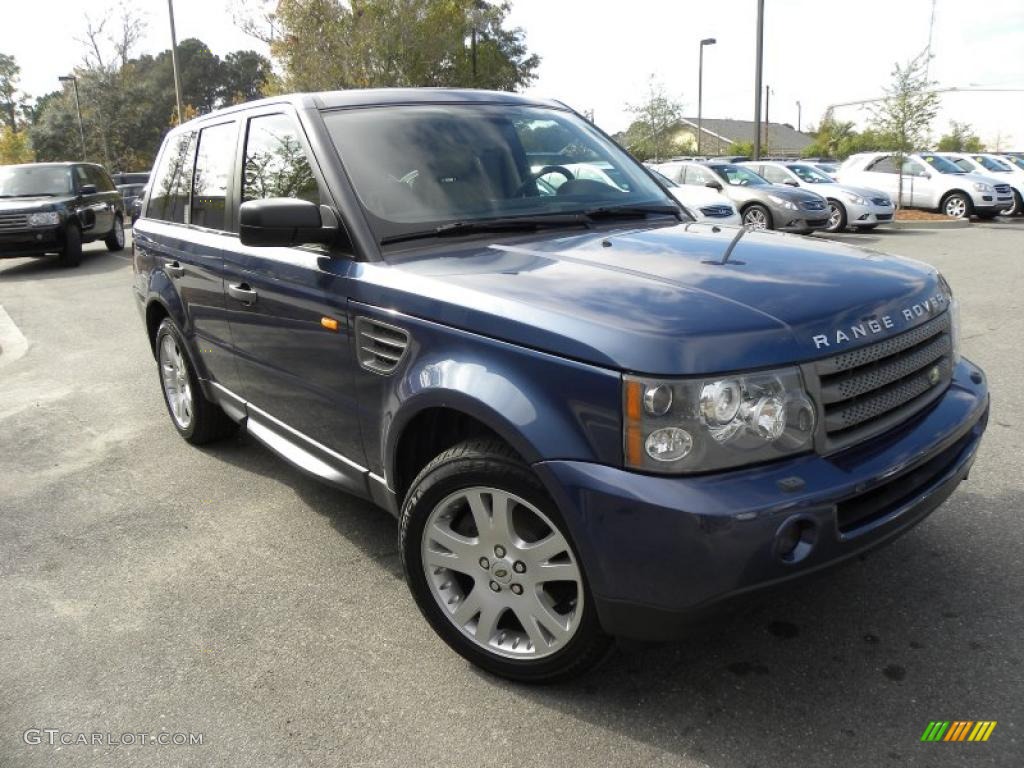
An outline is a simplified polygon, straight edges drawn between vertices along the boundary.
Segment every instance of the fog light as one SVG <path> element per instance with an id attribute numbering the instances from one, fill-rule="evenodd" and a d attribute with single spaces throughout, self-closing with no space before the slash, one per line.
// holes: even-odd
<path id="1" fill-rule="evenodd" d="M 804 517 L 788 519 L 778 530 L 775 537 L 775 549 L 777 556 L 785 563 L 796 563 L 806 558 L 812 550 L 816 542 L 817 534 L 816 526 L 812 520 Z"/>
<path id="2" fill-rule="evenodd" d="M 693 444 L 692 436 L 685 430 L 675 427 L 667 427 L 653 431 L 647 438 L 645 445 L 646 452 L 654 460 L 664 462 L 677 461 L 687 456 L 691 451 Z"/>

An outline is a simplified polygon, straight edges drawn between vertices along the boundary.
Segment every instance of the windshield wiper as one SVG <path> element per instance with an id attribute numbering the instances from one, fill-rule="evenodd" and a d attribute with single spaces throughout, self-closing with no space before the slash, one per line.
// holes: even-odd
<path id="1" fill-rule="evenodd" d="M 605 206 L 584 210 L 583 215 L 592 220 L 625 217 L 645 217 L 649 214 L 657 214 L 672 215 L 681 220 L 681 210 L 676 206 L 661 204 L 637 205 L 626 204 L 615 206 Z"/>
<path id="2" fill-rule="evenodd" d="M 579 214 L 550 214 L 552 215 L 497 218 L 454 222 L 443 224 L 428 230 L 408 232 L 382 238 L 380 242 L 382 245 L 419 239 L 443 237 L 485 232 L 502 232 L 535 231 L 543 227 L 587 226 L 587 220 Z"/>

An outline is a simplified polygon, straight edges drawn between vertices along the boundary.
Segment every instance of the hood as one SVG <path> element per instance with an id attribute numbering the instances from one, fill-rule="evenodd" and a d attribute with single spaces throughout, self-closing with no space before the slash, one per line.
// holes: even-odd
<path id="1" fill-rule="evenodd" d="M 43 196 L 34 197 L 0 198 L 0 213 L 27 212 L 33 212 L 47 210 L 51 210 L 54 203 L 64 200 L 66 198 L 59 198 Z"/>
<path id="2" fill-rule="evenodd" d="M 852 193 L 865 198 L 880 197 L 884 197 L 891 201 L 891 196 L 884 192 L 878 189 L 867 187 L 857 186 L 840 183 L 830 184 L 824 183 L 814 184 L 813 190 L 820 190 L 820 194 L 824 195 L 828 193 L 845 192 Z"/>
<path id="3" fill-rule="evenodd" d="M 366 264 L 355 298 L 381 306 L 404 306 L 411 314 L 468 331 L 603 366 L 642 373 L 672 375 L 713 373 L 788 364 L 832 355 L 881 340 L 927 320 L 945 301 L 933 301 L 943 290 L 936 270 L 917 262 L 814 239 L 769 232 L 756 233 L 698 222 L 666 227 L 512 239 L 489 243 L 450 243 L 389 263 Z M 857 335 L 850 328 L 863 324 L 870 332 Z M 732 243 L 736 242 L 726 263 L 722 262 Z M 393 294 L 396 289 L 403 294 L 400 303 Z"/>
<path id="4" fill-rule="evenodd" d="M 794 187 L 784 184 L 773 184 L 769 187 L 751 187 L 751 189 L 758 189 L 771 191 L 770 193 L 782 198 L 795 202 L 801 202 L 809 200 L 819 200 L 824 196 L 812 190 L 807 188 Z"/>

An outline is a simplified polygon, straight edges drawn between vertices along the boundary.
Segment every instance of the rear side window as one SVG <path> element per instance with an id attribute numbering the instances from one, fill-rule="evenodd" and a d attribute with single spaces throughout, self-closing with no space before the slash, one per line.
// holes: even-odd
<path id="1" fill-rule="evenodd" d="M 235 155 L 236 123 L 228 123 L 202 129 L 199 135 L 195 166 L 190 223 L 196 226 L 226 231 L 226 203 L 230 177 Z"/>
<path id="2" fill-rule="evenodd" d="M 185 215 L 188 207 L 189 191 L 191 186 L 195 151 L 194 133 L 182 133 L 170 139 L 161 157 L 160 164 L 155 173 L 147 208 L 147 217 L 175 223 L 185 223 Z"/>
<path id="3" fill-rule="evenodd" d="M 293 121 L 286 114 L 276 114 L 252 118 L 249 122 L 245 150 L 242 201 L 275 197 L 301 198 L 319 204 L 321 201 L 317 182 Z"/>
<path id="4" fill-rule="evenodd" d="M 897 169 L 894 160 L 890 155 L 877 160 L 866 169 L 870 171 L 878 173 L 897 173 Z"/>

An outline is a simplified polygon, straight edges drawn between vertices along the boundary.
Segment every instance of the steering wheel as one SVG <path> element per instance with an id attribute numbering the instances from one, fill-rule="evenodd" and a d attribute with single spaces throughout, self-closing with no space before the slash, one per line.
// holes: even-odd
<path id="1" fill-rule="evenodd" d="M 559 165 L 548 165 L 543 167 L 535 173 L 530 175 L 513 193 L 513 197 L 520 197 L 525 196 L 532 186 L 536 186 L 536 181 L 542 177 L 550 173 L 558 173 L 564 176 L 568 182 L 576 178 L 569 169 Z"/>

